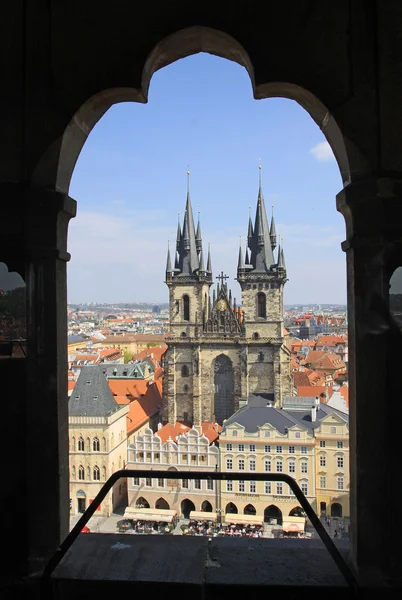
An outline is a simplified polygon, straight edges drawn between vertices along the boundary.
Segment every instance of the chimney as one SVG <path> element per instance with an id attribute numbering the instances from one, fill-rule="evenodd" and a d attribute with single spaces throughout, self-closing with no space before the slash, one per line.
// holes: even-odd
<path id="1" fill-rule="evenodd" d="M 315 403 L 311 409 L 311 422 L 315 423 L 316 422 L 317 410 L 317 406 L 319 406 L 319 398 L 318 395 L 315 399 Z"/>

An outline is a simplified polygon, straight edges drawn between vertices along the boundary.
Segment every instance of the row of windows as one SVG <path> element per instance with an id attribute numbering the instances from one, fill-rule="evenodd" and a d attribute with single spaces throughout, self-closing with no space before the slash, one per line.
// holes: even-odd
<path id="1" fill-rule="evenodd" d="M 100 440 L 95 436 L 92 440 L 92 444 L 90 438 L 87 438 L 86 445 L 84 439 L 81 435 L 77 441 L 77 447 L 75 443 L 75 438 L 72 438 L 72 442 L 71 447 L 72 451 L 76 451 L 74 450 L 85 452 L 85 451 L 90 452 L 92 447 L 92 451 L 96 452 L 100 452 Z M 106 451 L 106 439 L 103 437 L 102 444 L 103 451 Z"/>
<path id="2" fill-rule="evenodd" d="M 264 482 L 264 494 L 272 494 L 274 488 L 277 495 L 293 495 L 293 492 L 290 487 L 281 482 L 276 482 L 275 489 L 272 482 Z M 246 482 L 241 480 L 237 481 L 238 487 L 238 493 L 246 492 Z M 248 481 L 248 493 L 256 493 L 256 481 Z M 234 492 L 234 486 L 233 481 L 227 479 L 226 484 L 226 492 Z M 301 482 L 300 487 L 302 491 L 305 495 L 308 495 L 308 482 Z M 287 491 L 285 494 L 285 489 Z"/>
<path id="3" fill-rule="evenodd" d="M 330 429 L 330 433 L 332 434 L 336 434 L 337 432 L 337 427 L 335 426 L 331 426 Z M 264 432 L 264 437 L 267 437 L 265 438 L 271 437 L 271 431 L 267 430 L 265 431 Z M 301 432 L 299 431 L 294 432 L 296 440 L 301 438 Z M 238 431 L 233 429 L 230 433 L 233 437 L 237 437 L 238 435 Z M 324 445 L 320 447 L 325 447 L 325 441 L 326 440 L 320 440 L 320 446 L 322 442 Z M 342 444 L 341 445 L 337 447 L 343 447 L 343 442 L 338 442 L 338 444 Z"/>
<path id="4" fill-rule="evenodd" d="M 336 486 L 337 490 L 343 490 L 345 489 L 344 485 L 345 485 L 344 477 L 343 476 L 340 476 L 336 477 Z M 324 488 L 324 490 L 327 486 L 327 480 L 326 476 L 320 476 L 319 480 L 320 484 L 320 488 Z"/>
<path id="5" fill-rule="evenodd" d="M 186 489 L 190 489 L 190 485 L 194 490 L 201 490 L 202 488 L 201 480 L 195 479 L 197 480 L 181 480 L 181 488 Z M 210 480 L 206 480 L 206 490 L 214 490 L 214 481 Z M 138 486 L 142 485 L 143 481 L 141 478 L 133 477 L 133 486 Z M 150 478 L 145 478 L 145 487 L 152 487 L 154 479 Z M 165 479 L 161 478 L 157 478 L 157 486 L 163 488 L 165 487 Z"/>
<path id="6" fill-rule="evenodd" d="M 284 472 L 284 460 L 275 460 L 275 468 L 276 472 Z M 272 461 L 267 458 L 264 462 L 264 472 L 272 472 Z M 289 460 L 291 461 L 287 461 L 289 473 L 296 473 L 296 461 Z M 308 461 L 300 461 L 300 471 L 305 474 L 308 473 Z M 256 471 L 256 460 L 251 458 L 248 462 L 248 471 Z M 238 459 L 237 465 L 238 467 L 238 471 L 245 470 L 245 459 Z M 226 458 L 226 470 L 233 470 L 233 458 Z"/>
<path id="7" fill-rule="evenodd" d="M 100 481 L 101 477 L 100 478 L 101 473 L 99 467 L 95 465 L 92 470 L 89 466 L 85 471 L 84 465 L 80 465 L 77 470 L 78 472 L 78 479 L 83 481 L 84 480 L 89 480 Z M 72 479 L 76 479 L 76 470 L 74 465 L 72 468 Z M 103 474 L 103 479 L 106 479 L 106 469 L 104 466 L 102 470 Z"/>
<path id="8" fill-rule="evenodd" d="M 272 453 L 275 448 L 276 453 L 282 454 L 282 453 L 286 452 L 286 448 L 282 445 L 278 445 L 274 446 L 270 445 L 264 445 L 264 453 Z M 292 454 L 296 454 L 296 446 L 291 445 L 287 447 L 288 449 L 288 453 Z M 241 452 L 245 452 L 246 446 L 245 444 L 237 444 L 237 451 Z M 308 446 L 300 446 L 300 451 L 303 455 L 308 453 Z M 256 444 L 249 444 L 248 447 L 249 452 L 256 452 Z M 226 446 L 227 451 L 233 451 L 233 444 L 229 442 Z"/>
<path id="9" fill-rule="evenodd" d="M 203 462 L 207 462 L 207 456 L 204 454 L 199 455 L 195 455 L 181 454 L 181 458 L 182 462 L 188 462 L 190 457 L 190 462 L 193 464 L 197 464 L 197 461 Z M 145 455 L 145 460 L 160 462 L 160 452 L 154 452 L 152 457 L 152 452 L 147 452 L 144 454 L 144 452 L 137 452 L 137 460 L 144 460 Z"/>
<path id="10" fill-rule="evenodd" d="M 336 456 L 336 461 L 338 469 L 339 468 L 344 468 L 344 458 L 341 454 L 340 456 Z M 327 459 L 326 455 L 320 455 L 319 458 L 319 466 L 322 467 L 326 467 L 327 465 Z"/>
<path id="11" fill-rule="evenodd" d="M 337 448 L 344 448 L 344 442 L 338 440 L 337 443 Z M 320 440 L 320 444 L 319 444 L 321 448 L 325 448 L 326 446 L 326 441 L 324 440 Z"/>

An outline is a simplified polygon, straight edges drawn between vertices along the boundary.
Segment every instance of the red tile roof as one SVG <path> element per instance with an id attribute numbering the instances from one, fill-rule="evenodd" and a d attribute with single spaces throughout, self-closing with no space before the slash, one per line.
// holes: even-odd
<path id="1" fill-rule="evenodd" d="M 136 430 L 143 425 L 154 415 L 162 409 L 162 381 L 160 380 L 149 385 L 145 395 L 142 398 L 132 401 L 129 406 L 129 412 L 127 416 L 127 433 L 128 435 Z"/>
<path id="2" fill-rule="evenodd" d="M 304 397 L 315 397 L 320 396 L 328 392 L 328 397 L 320 400 L 326 402 L 331 398 L 333 391 L 332 386 L 298 386 L 297 389 L 297 395 Z"/>

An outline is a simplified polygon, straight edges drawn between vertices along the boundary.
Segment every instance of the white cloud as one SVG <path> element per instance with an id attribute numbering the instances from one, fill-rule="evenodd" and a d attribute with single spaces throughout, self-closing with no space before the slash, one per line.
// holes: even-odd
<path id="1" fill-rule="evenodd" d="M 318 144 L 311 148 L 310 148 L 309 152 L 319 161 L 329 161 L 335 158 L 332 150 L 328 142 L 325 141 Z"/>

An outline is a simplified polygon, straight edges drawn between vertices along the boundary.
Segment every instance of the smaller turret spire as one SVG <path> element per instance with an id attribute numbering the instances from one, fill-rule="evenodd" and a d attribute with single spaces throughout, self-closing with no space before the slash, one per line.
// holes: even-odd
<path id="1" fill-rule="evenodd" d="M 176 245 L 176 249 L 179 253 L 180 250 L 181 240 L 181 235 L 180 216 L 180 212 L 178 212 L 178 219 L 177 234 Z"/>
<path id="2" fill-rule="evenodd" d="M 249 214 L 248 233 L 248 240 L 247 242 L 249 247 L 251 248 L 253 237 L 253 228 L 251 216 L 251 206 L 249 206 Z"/>
<path id="3" fill-rule="evenodd" d="M 168 248 L 167 257 L 166 270 L 166 274 L 171 274 L 173 270 L 172 268 L 170 250 L 170 241 L 168 241 Z"/>
<path id="4" fill-rule="evenodd" d="M 208 274 L 212 274 L 211 258 L 210 249 L 210 243 L 208 243 L 208 250 L 207 265 L 207 269 Z"/>
<path id="5" fill-rule="evenodd" d="M 196 234 L 196 246 L 197 252 L 200 252 L 202 248 L 202 237 L 201 233 L 200 216 L 200 211 L 198 211 L 198 222 Z"/>
<path id="6" fill-rule="evenodd" d="M 238 270 L 244 270 L 245 268 L 245 266 L 243 258 L 241 243 L 241 236 L 240 238 L 239 250 L 238 263 Z"/>
<path id="7" fill-rule="evenodd" d="M 270 228 L 270 237 L 272 249 L 273 251 L 276 247 L 277 243 L 277 239 L 275 223 L 274 216 L 274 205 L 272 205 L 272 214 Z"/>
<path id="8" fill-rule="evenodd" d="M 201 247 L 201 250 L 199 260 L 199 269 L 198 271 L 199 275 L 203 275 L 204 274 L 206 270 L 204 264 L 203 251 Z"/>

